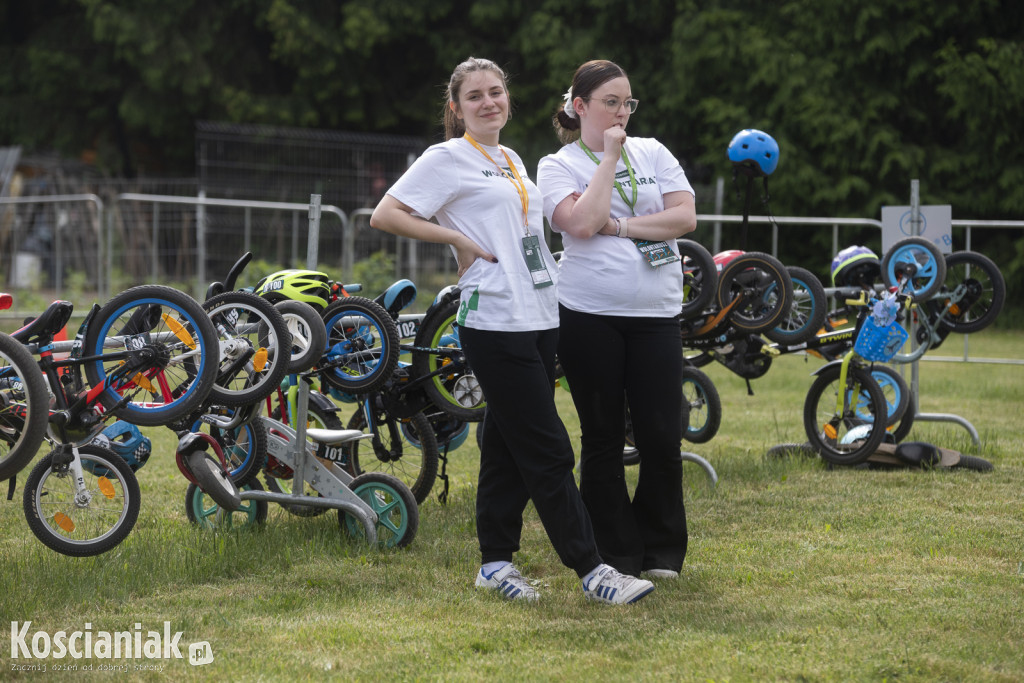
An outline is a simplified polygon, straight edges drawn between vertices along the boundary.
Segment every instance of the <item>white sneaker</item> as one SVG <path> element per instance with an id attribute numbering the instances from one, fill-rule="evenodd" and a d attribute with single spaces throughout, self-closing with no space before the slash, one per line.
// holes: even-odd
<path id="1" fill-rule="evenodd" d="M 655 587 L 652 582 L 619 573 L 609 565 L 602 565 L 598 571 L 584 587 L 585 596 L 589 599 L 608 604 L 629 604 L 634 603 L 653 591 Z"/>
<path id="2" fill-rule="evenodd" d="M 679 572 L 669 569 L 656 568 L 645 570 L 641 573 L 651 578 L 662 579 L 675 579 L 679 577 Z"/>
<path id="3" fill-rule="evenodd" d="M 510 600 L 517 600 L 536 601 L 540 598 L 537 592 L 518 571 L 511 563 L 487 576 L 482 569 L 477 574 L 475 584 L 476 588 L 486 588 L 498 591 L 506 598 Z"/>

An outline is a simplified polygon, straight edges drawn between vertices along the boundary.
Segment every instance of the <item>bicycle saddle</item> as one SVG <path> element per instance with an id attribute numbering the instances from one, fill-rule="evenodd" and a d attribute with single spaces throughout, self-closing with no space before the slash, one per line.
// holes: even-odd
<path id="1" fill-rule="evenodd" d="M 184 457 L 186 457 L 196 452 L 205 451 L 209 447 L 209 443 L 202 433 L 190 432 L 181 437 L 176 450 Z"/>
<path id="2" fill-rule="evenodd" d="M 904 442 L 898 445 L 895 451 L 896 457 L 908 464 L 913 466 L 924 467 L 931 467 L 937 465 L 941 460 L 941 455 L 937 447 L 927 442 Z"/>
<path id="3" fill-rule="evenodd" d="M 33 343 L 42 344 L 52 341 L 54 335 L 66 326 L 73 311 L 73 303 L 66 301 L 58 300 L 51 303 L 42 314 L 9 336 L 25 345 Z"/>

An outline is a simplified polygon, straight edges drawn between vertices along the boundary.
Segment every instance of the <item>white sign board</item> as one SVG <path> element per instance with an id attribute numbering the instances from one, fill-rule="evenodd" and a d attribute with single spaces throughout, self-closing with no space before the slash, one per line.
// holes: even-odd
<path id="1" fill-rule="evenodd" d="M 911 219 L 911 206 L 882 207 L 881 213 L 882 231 L 882 249 L 884 253 L 898 242 L 908 237 L 917 236 L 928 240 L 935 244 L 942 253 L 952 253 L 952 247 L 951 226 L 952 228 L 951 205 L 920 206 L 920 226 L 914 226 Z"/>

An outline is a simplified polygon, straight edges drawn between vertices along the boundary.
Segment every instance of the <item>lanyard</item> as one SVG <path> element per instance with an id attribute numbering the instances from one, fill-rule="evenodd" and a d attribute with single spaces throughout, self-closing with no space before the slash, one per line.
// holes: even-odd
<path id="1" fill-rule="evenodd" d="M 529 197 L 527 193 L 526 186 L 515 165 L 503 148 L 499 147 L 513 175 L 509 176 L 501 166 L 490 156 L 486 150 L 482 147 L 466 132 L 464 136 L 474 147 L 497 167 L 502 176 L 512 182 L 520 198 L 524 219 L 525 233 L 529 235 L 528 213 L 529 205 Z"/>
<path id="2" fill-rule="evenodd" d="M 634 172 L 625 149 L 624 144 L 621 149 L 621 158 L 623 159 L 630 180 L 632 192 L 632 202 L 627 196 L 621 185 L 618 181 L 614 181 L 614 185 L 623 200 L 629 207 L 635 217 L 635 208 L 637 200 L 638 190 Z M 595 164 L 599 164 L 600 162 L 589 148 L 583 142 L 581 137 L 578 141 L 580 146 L 587 155 Z"/>

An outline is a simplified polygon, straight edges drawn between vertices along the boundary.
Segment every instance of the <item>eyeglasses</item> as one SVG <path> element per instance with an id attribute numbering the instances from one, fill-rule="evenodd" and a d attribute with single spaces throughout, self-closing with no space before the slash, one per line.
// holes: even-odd
<path id="1" fill-rule="evenodd" d="M 631 98 L 630 99 L 622 100 L 616 97 L 612 97 L 600 100 L 604 105 L 606 109 L 609 113 L 616 114 L 622 106 L 625 106 L 629 113 L 634 113 L 638 106 L 639 100 Z M 586 98 L 589 100 L 594 98 Z"/>

